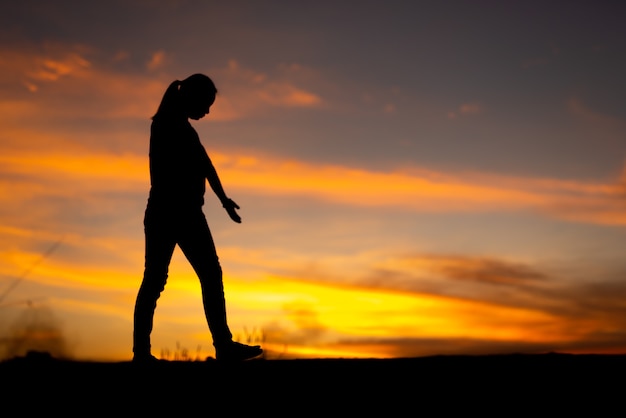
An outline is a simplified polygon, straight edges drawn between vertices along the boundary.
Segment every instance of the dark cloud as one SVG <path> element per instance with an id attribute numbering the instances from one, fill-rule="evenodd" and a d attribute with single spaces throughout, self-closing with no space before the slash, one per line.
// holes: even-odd
<path id="1" fill-rule="evenodd" d="M 371 339 L 345 340 L 339 341 L 336 345 L 344 348 L 353 347 L 352 351 L 356 351 L 360 348 L 365 347 L 372 352 L 385 353 L 392 357 L 414 357 L 440 355 L 481 355 L 527 353 L 542 353 L 555 351 L 553 345 L 546 343 L 536 343 L 524 341 L 503 341 L 484 339 L 454 338 L 391 338 L 389 339 Z"/>
<path id="2" fill-rule="evenodd" d="M 596 279 L 595 281 L 565 288 L 560 292 L 554 291 L 550 294 L 554 300 L 559 299 L 570 302 L 566 308 L 562 308 L 552 311 L 572 317 L 577 317 L 582 320 L 591 319 L 601 320 L 604 324 L 603 335 L 615 335 L 626 331 L 626 281 L 626 271 L 615 280 L 609 280 L 605 278 Z"/>
<path id="3" fill-rule="evenodd" d="M 448 278 L 458 280 L 465 280 L 496 284 L 518 285 L 538 280 L 547 280 L 547 275 L 527 265 L 520 263 L 515 263 L 493 258 L 477 258 L 466 256 L 448 256 L 437 255 L 423 257 L 424 260 L 432 262 L 432 270 L 441 273 Z"/>
<path id="4" fill-rule="evenodd" d="M 594 335 L 587 339 L 567 342 L 542 342 L 501 340 L 460 338 L 415 338 L 342 340 L 336 343 L 337 349 L 344 349 L 353 352 L 364 350 L 368 352 L 383 353 L 392 357 L 415 357 L 445 355 L 488 355 L 511 354 L 539 354 L 551 352 L 576 353 L 618 353 L 615 347 L 621 347 L 623 352 L 626 345 L 626 333 L 617 333 L 613 334 Z"/>
<path id="5" fill-rule="evenodd" d="M 316 272 L 316 279 L 329 284 L 339 284 L 365 288 L 457 297 L 479 300 L 501 300 L 502 295 L 513 293 L 520 296 L 527 292 L 533 292 L 535 288 L 549 287 L 555 279 L 554 273 L 545 267 L 511 261 L 496 257 L 478 257 L 442 254 L 413 254 L 415 255 L 393 257 L 382 268 L 374 264 L 368 273 L 348 279 L 335 277 L 320 270 Z M 299 273 L 298 277 L 307 277 L 307 274 Z"/>

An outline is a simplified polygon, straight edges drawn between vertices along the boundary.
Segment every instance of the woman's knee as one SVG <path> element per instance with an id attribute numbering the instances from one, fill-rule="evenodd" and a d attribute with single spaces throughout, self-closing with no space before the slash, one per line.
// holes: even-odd
<path id="1" fill-rule="evenodd" d="M 141 286 L 144 290 L 149 293 L 158 295 L 164 290 L 167 280 L 168 276 L 167 272 L 163 272 L 162 270 L 154 270 L 147 267 L 144 272 L 143 280 Z"/>

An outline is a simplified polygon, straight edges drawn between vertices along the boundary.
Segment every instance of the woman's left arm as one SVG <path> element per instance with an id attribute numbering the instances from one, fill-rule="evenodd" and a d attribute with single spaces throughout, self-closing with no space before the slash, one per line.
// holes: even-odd
<path id="1" fill-rule="evenodd" d="M 202 152 L 202 157 L 205 174 L 211 188 L 216 195 L 217 196 L 230 217 L 234 222 L 241 223 L 241 219 L 236 210 L 240 208 L 232 199 L 228 198 L 224 190 L 216 170 L 206 151 L 203 146 L 201 146 Z"/>

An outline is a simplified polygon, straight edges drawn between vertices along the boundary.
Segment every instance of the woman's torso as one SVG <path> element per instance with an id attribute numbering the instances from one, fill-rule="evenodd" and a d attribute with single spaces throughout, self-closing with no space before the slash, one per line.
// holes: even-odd
<path id="1" fill-rule="evenodd" d="M 149 159 L 151 188 L 148 203 L 148 207 L 178 210 L 195 209 L 200 208 L 204 202 L 206 175 L 202 157 L 204 150 L 196 131 L 187 120 L 165 120 L 153 120 L 151 127 Z"/>

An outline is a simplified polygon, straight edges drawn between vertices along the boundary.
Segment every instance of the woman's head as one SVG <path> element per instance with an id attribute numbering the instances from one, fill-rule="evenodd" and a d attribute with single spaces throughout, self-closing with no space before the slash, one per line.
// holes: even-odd
<path id="1" fill-rule="evenodd" d="M 200 119 L 209 113 L 210 106 L 214 103 L 217 94 L 217 90 L 212 80 L 207 76 L 203 74 L 194 74 L 181 81 L 177 80 L 170 84 L 164 95 L 159 108 L 153 118 L 172 116 L 182 116 L 196 120 Z"/>
<path id="2" fill-rule="evenodd" d="M 196 120 L 201 118 L 208 114 L 210 106 L 214 103 L 217 94 L 217 90 L 212 80 L 204 74 L 194 74 L 182 81 L 179 90 L 181 103 L 187 117 Z"/>

